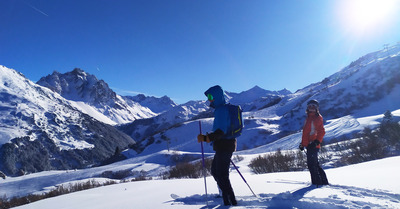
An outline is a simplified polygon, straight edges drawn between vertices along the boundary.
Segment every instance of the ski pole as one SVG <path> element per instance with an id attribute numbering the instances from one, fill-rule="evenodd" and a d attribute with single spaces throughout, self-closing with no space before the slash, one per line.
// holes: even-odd
<path id="1" fill-rule="evenodd" d="M 250 190 L 257 199 L 258 197 L 253 191 L 250 186 L 245 179 L 237 167 L 231 159 L 231 162 L 232 164 L 240 175 L 241 177 L 247 185 Z"/>
<path id="2" fill-rule="evenodd" d="M 203 142 L 201 142 L 201 146 L 202 158 L 203 176 L 204 177 L 205 191 L 206 197 L 207 207 L 208 205 L 208 199 L 207 188 L 206 177 L 205 162 L 204 153 Z M 199 124 L 200 134 L 202 134 L 201 121 L 199 121 Z"/>

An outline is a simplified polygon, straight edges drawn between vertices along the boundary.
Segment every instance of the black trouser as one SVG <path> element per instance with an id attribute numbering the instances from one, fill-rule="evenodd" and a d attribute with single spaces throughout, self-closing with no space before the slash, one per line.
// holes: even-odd
<path id="1" fill-rule="evenodd" d="M 232 152 L 226 151 L 217 151 L 214 156 L 212 163 L 211 169 L 211 173 L 217 183 L 219 188 L 221 189 L 224 202 L 225 205 L 236 205 L 237 203 L 235 197 L 229 178 L 229 173 L 230 163 L 232 155 Z"/>
<path id="2" fill-rule="evenodd" d="M 307 149 L 307 165 L 311 175 L 311 178 L 312 184 L 317 185 L 327 185 L 329 184 L 325 173 L 323 169 L 321 168 L 319 164 L 318 157 L 319 148 L 315 148 L 315 146 L 308 146 Z"/>

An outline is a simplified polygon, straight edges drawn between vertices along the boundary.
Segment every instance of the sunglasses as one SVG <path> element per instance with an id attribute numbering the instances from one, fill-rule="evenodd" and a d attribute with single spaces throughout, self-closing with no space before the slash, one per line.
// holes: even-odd
<path id="1" fill-rule="evenodd" d="M 310 104 L 306 106 L 308 107 L 312 107 L 316 108 L 319 107 L 315 104 Z"/>
<path id="2" fill-rule="evenodd" d="M 207 97 L 209 101 L 212 101 L 214 99 L 213 96 L 214 95 L 208 94 Z"/>

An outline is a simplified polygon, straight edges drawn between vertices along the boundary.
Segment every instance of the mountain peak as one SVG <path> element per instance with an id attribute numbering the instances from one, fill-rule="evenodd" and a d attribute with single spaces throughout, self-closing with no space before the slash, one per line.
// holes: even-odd
<path id="1" fill-rule="evenodd" d="M 108 86 L 103 80 L 99 80 L 93 75 L 87 73 L 79 68 L 75 68 L 73 71 L 62 74 L 56 71 L 54 71 L 52 75 L 49 75 L 40 79 L 37 83 L 38 84 L 48 88 L 60 94 L 64 97 L 71 100 L 76 101 L 81 101 L 86 102 L 91 104 L 98 103 L 107 103 L 111 99 L 116 98 L 116 93 L 111 90 Z"/>
<path id="2" fill-rule="evenodd" d="M 285 88 L 276 92 L 278 92 L 278 93 L 283 95 L 287 95 L 293 93 L 291 91 Z"/>
<path id="3" fill-rule="evenodd" d="M 82 69 L 78 68 L 74 68 L 74 69 L 71 73 L 79 75 L 83 75 L 86 76 L 85 70 L 84 72 Z"/>
<path id="4" fill-rule="evenodd" d="M 257 85 L 256 85 L 250 89 L 246 91 L 241 92 L 242 95 L 242 93 L 253 94 L 265 94 L 271 92 L 271 91 L 266 90 Z"/>
<path id="5" fill-rule="evenodd" d="M 55 70 L 54 70 L 52 74 L 53 75 L 60 75 L 61 73 Z"/>
<path id="6" fill-rule="evenodd" d="M 126 100 L 120 97 L 111 89 L 105 81 L 99 80 L 95 76 L 88 73 L 79 68 L 75 68 L 73 71 L 62 74 L 57 72 L 55 72 L 51 75 L 42 78 L 36 83 L 48 88 L 69 100 L 80 102 L 92 106 L 90 112 L 97 111 L 97 113 L 93 113 L 92 116 L 99 120 L 100 120 L 109 124 L 110 120 L 103 120 L 104 118 L 102 114 L 118 124 L 130 122 L 138 119 L 151 117 L 155 115 L 151 110 L 135 102 Z M 78 107 L 83 111 L 87 111 L 88 107 L 80 104 L 84 106 Z"/>
<path id="7" fill-rule="evenodd" d="M 254 87 L 246 91 L 241 92 L 240 94 L 252 94 L 261 96 L 266 95 L 276 94 L 281 95 L 286 95 L 291 93 L 290 91 L 285 88 L 281 90 L 277 91 L 274 91 L 266 90 L 257 85 L 254 86 Z"/>
<path id="8" fill-rule="evenodd" d="M 167 96 L 166 95 L 160 98 L 159 98 L 152 96 L 147 96 L 143 94 L 139 94 L 135 96 L 125 96 L 134 101 L 137 102 L 143 106 L 147 107 L 151 110 L 156 113 L 161 113 L 171 109 L 176 106 L 178 105 Z"/>
<path id="9" fill-rule="evenodd" d="M 249 90 L 264 90 L 262 88 L 257 85 L 254 86 L 254 87 Z"/>

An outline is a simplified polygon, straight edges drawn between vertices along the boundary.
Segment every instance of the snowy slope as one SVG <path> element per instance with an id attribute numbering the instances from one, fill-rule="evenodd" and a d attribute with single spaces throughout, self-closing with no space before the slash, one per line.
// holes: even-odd
<path id="1" fill-rule="evenodd" d="M 333 139 L 337 139 L 344 136 L 349 136 L 354 133 L 357 133 L 361 131 L 365 128 L 369 128 L 373 129 L 377 127 L 381 122 L 384 115 L 380 113 L 380 115 L 369 116 L 367 117 L 355 118 L 352 116 L 346 116 L 336 119 L 328 120 L 325 126 L 326 133 L 324 139 L 326 143 Z M 238 153 L 255 153 L 270 152 L 275 151 L 279 149 L 286 150 L 293 149 L 297 148 L 301 140 L 302 133 L 299 130 L 299 132 L 289 135 L 273 142 L 250 150 L 245 150 Z M 400 121 L 400 109 L 392 112 L 394 122 L 395 121 Z M 246 140 L 245 136 L 241 136 L 239 140 Z"/>
<path id="2" fill-rule="evenodd" d="M 27 135 L 36 127 L 41 127 L 50 126 L 55 129 L 54 133 L 50 133 L 50 127 L 44 131 L 49 131 L 48 135 L 52 135 L 57 134 L 58 136 L 53 138 L 56 144 L 60 144 L 62 149 L 79 148 L 89 148 L 93 147 L 85 142 L 80 142 L 73 139 L 68 139 L 68 136 L 63 134 L 65 132 L 64 128 L 47 122 L 49 116 L 45 113 L 52 113 L 55 121 L 61 121 L 71 120 L 78 124 L 80 119 L 80 113 L 71 107 L 69 102 L 60 96 L 56 94 L 51 93 L 48 89 L 42 88 L 27 79 L 16 71 L 0 66 L 0 82 L 1 104 L 2 108 L 0 114 L 2 126 L 0 130 L 1 140 L 0 144 L 8 143 L 13 138 Z M 30 136 L 31 140 L 35 140 L 38 136 L 31 134 Z M 32 128 L 32 125 L 37 126 Z M 31 119 L 32 121 L 26 120 Z"/>
<path id="3" fill-rule="evenodd" d="M 9 178 L 5 181 L 0 181 L 0 187 L 3 188 L 0 192 L 0 196 L 5 195 L 10 196 L 19 196 L 43 190 L 45 188 L 72 181 L 97 177 L 105 171 L 114 171 L 130 169 L 139 172 L 143 170 L 147 172 L 149 176 L 157 178 L 159 174 L 167 170 L 173 164 L 172 159 L 175 155 L 185 155 L 195 159 L 201 159 L 201 153 L 200 145 L 196 142 L 196 137 L 198 133 L 198 121 L 186 122 L 179 128 L 169 133 L 165 133 L 166 138 L 169 138 L 169 147 L 165 141 L 160 141 L 158 146 L 148 146 L 138 157 L 134 152 L 131 157 L 127 152 L 127 156 L 132 158 L 106 166 L 80 170 L 70 171 L 56 171 L 37 173 L 14 178 Z M 246 159 L 237 164 L 243 172 L 251 173 L 250 169 L 248 165 L 251 159 L 268 152 L 284 147 L 293 147 L 297 150 L 300 134 L 298 133 L 281 139 L 275 143 L 270 144 L 247 150 L 235 152 L 235 155 L 240 155 Z M 344 119 L 330 122 L 335 125 L 327 126 L 327 134 L 334 134 L 338 131 L 352 131 L 360 129 L 359 125 L 354 127 L 354 123 L 346 123 L 348 119 Z M 362 124 L 371 126 L 378 123 L 383 116 L 379 115 L 366 118 L 357 118 L 352 120 L 359 121 L 360 127 Z M 203 119 L 202 124 L 203 133 L 212 127 L 212 120 L 208 119 Z M 210 146 L 206 145 L 204 148 L 206 157 L 212 156 L 214 152 Z M 392 112 L 396 120 L 400 120 L 400 110 Z M 189 136 L 186 138 L 178 137 L 181 135 Z M 31 184 L 28 182 L 38 182 Z M 192 132 L 188 130 L 197 130 Z M 167 150 L 168 146 L 170 151 Z M 239 138 L 239 141 L 243 139 Z"/>
<path id="4" fill-rule="evenodd" d="M 0 111 L 0 169 L 9 175 L 13 175 L 23 172 L 37 172 L 42 170 L 80 168 L 97 164 L 111 156 L 114 152 L 116 147 L 124 148 L 135 142 L 130 137 L 124 134 L 113 127 L 100 122 L 79 111 L 66 99 L 44 87 L 35 84 L 16 71 L 0 65 L 0 102 L 1 106 Z"/>
<path id="5" fill-rule="evenodd" d="M 334 169 L 327 169 L 326 172 L 331 185 L 320 188 L 310 186 L 310 179 L 308 171 L 298 172 L 274 173 L 270 174 L 256 175 L 247 172 L 243 163 L 237 163 L 249 185 L 259 198 L 254 197 L 246 185 L 236 171 L 232 171 L 230 177 L 239 204 L 235 208 L 359 208 L 383 208 L 388 209 L 400 208 L 400 183 L 398 179 L 400 156 Z M 56 204 L 59 209 L 79 209 L 137 208 L 145 209 L 164 208 L 230 208 L 222 206 L 222 199 L 213 197 L 218 193 L 215 181 L 210 177 L 206 177 L 208 194 L 206 199 L 203 178 L 195 179 L 161 180 L 155 180 L 126 183 L 102 187 L 47 199 L 15 208 L 26 209 L 34 208 L 53 209 Z M 47 178 L 38 178 L 37 184 L 44 182 Z M 176 194 L 181 197 L 177 199 L 171 198 L 170 194 Z M 6 178 L 5 182 L 15 180 Z M 0 185 L 5 183 L 1 181 Z"/>

